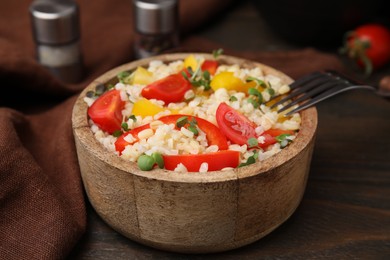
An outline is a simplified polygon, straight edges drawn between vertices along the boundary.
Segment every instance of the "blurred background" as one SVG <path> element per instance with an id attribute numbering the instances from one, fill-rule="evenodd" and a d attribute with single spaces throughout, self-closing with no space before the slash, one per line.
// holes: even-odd
<path id="1" fill-rule="evenodd" d="M 217 42 L 221 39 L 230 39 L 223 43 L 233 49 L 242 50 L 268 50 L 293 49 L 305 47 L 315 47 L 323 50 L 334 51 L 341 45 L 344 33 L 359 25 L 370 22 L 378 22 L 389 26 L 390 1 L 381 0 L 332 0 L 322 1 L 300 0 L 291 1 L 287 0 L 274 0 L 270 1 L 258 0 L 245 0 L 243 1 L 233 1 L 228 12 L 216 17 L 200 30 L 199 34 Z M 253 31 L 243 30 L 249 22 L 257 25 Z M 230 37 L 233 35 L 240 35 L 240 37 Z"/>

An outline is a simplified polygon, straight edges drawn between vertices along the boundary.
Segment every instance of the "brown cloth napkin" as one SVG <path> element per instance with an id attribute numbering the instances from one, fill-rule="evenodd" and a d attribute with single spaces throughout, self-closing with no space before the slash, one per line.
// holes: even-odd
<path id="1" fill-rule="evenodd" d="M 133 29 L 131 0 L 97 0 L 93 1 L 79 0 L 81 25 L 81 40 L 86 72 L 84 80 L 78 84 L 65 84 L 57 80 L 44 68 L 36 62 L 28 10 L 31 0 L 1 0 L 0 5 L 0 192 L 0 259 L 59 259 L 66 258 L 84 233 L 86 228 L 86 216 L 85 201 L 71 127 L 71 112 L 78 93 L 94 78 L 112 68 L 132 60 Z M 294 78 L 311 71 L 324 68 L 341 70 L 342 66 L 336 57 L 311 49 L 285 52 L 236 52 L 232 50 L 225 50 L 226 54 L 235 55 L 264 63 L 277 68 Z M 189 36 L 194 29 L 205 24 L 218 12 L 223 12 L 232 1 L 204 0 L 181 0 L 180 5 L 181 31 L 187 35 L 178 51 L 196 51 L 209 52 L 222 46 L 197 37 Z"/>

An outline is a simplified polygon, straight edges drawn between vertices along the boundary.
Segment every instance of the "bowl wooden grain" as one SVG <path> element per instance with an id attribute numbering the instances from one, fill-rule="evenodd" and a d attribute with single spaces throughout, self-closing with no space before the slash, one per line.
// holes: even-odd
<path id="1" fill-rule="evenodd" d="M 99 84 L 115 83 L 117 74 L 122 71 L 130 71 L 139 66 L 147 66 L 151 60 L 157 59 L 167 62 L 186 58 L 187 53 L 163 55 L 133 62 L 123 65 L 105 73 L 87 86 L 75 103 L 72 116 L 72 124 L 83 183 L 90 203 L 105 222 L 118 232 L 133 240 L 155 248 L 182 253 L 207 253 L 225 251 L 243 246 L 260 239 L 272 231 L 288 219 L 298 206 L 304 193 L 309 172 L 317 125 L 317 112 L 314 107 L 301 112 L 302 124 L 297 137 L 289 146 L 270 158 L 252 165 L 227 171 L 218 171 L 206 173 L 178 173 L 160 169 L 146 172 L 139 170 L 136 164 L 126 161 L 103 147 L 94 137 L 89 125 L 87 115 L 87 105 L 83 100 L 87 91 L 92 90 Z M 265 73 L 274 73 L 288 83 L 292 81 L 288 76 L 266 65 L 230 56 L 221 56 L 219 60 L 227 64 L 238 64 L 243 67 L 260 66 Z M 211 58 L 207 53 L 202 55 Z"/>

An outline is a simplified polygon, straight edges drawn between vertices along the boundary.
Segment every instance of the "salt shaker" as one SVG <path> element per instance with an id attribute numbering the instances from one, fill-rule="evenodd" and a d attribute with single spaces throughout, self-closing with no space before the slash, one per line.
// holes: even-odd
<path id="1" fill-rule="evenodd" d="M 133 0 L 134 20 L 136 37 L 134 46 L 135 56 L 137 59 L 144 58 L 156 55 L 162 52 L 175 47 L 178 46 L 179 41 L 178 0 Z"/>
<path id="2" fill-rule="evenodd" d="M 37 58 L 41 64 L 47 68 L 60 80 L 66 83 L 77 83 L 83 78 L 83 65 L 80 44 L 79 15 L 79 9 L 77 4 L 71 0 L 36 0 L 31 3 L 29 10 L 30 12 L 34 41 L 35 40 L 36 46 Z"/>

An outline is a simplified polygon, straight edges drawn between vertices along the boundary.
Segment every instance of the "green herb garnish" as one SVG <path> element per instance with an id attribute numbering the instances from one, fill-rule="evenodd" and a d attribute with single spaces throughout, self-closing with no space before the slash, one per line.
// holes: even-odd
<path id="1" fill-rule="evenodd" d="M 258 142 L 257 138 L 251 137 L 253 138 L 249 138 L 247 142 L 247 143 L 249 147 L 250 148 L 257 147 L 259 143 Z"/>
<path id="2" fill-rule="evenodd" d="M 292 140 L 287 137 L 292 136 L 289 134 L 282 134 L 280 135 L 275 137 L 275 138 L 280 145 L 281 148 L 285 148 L 288 144 L 292 142 Z"/>
<path id="3" fill-rule="evenodd" d="M 122 135 L 122 131 L 120 130 L 116 130 L 111 134 L 115 137 L 118 137 Z"/>
<path id="4" fill-rule="evenodd" d="M 258 158 L 258 151 L 256 150 L 252 151 L 255 153 L 252 156 L 248 157 L 247 161 L 245 163 L 241 163 L 238 167 L 241 167 L 246 166 L 252 164 L 254 164 Z"/>
<path id="5" fill-rule="evenodd" d="M 275 94 L 275 90 L 272 87 L 270 83 L 254 77 L 248 77 L 247 79 L 246 77 L 246 82 L 252 82 L 252 81 L 256 83 L 256 87 L 261 87 L 267 91 L 272 98 Z"/>
<path id="6" fill-rule="evenodd" d="M 235 96 L 231 96 L 229 99 L 229 101 L 234 102 L 232 101 L 237 101 L 238 100 Z"/>
<path id="7" fill-rule="evenodd" d="M 128 116 L 130 117 L 128 118 L 133 120 L 133 122 L 137 122 L 136 116 L 135 115 L 131 115 L 132 116 Z"/>
<path id="8" fill-rule="evenodd" d="M 223 54 L 223 50 L 224 49 L 220 48 L 216 50 L 213 50 L 212 53 L 213 56 L 215 60 L 216 59 L 221 55 Z"/>
<path id="9" fill-rule="evenodd" d="M 193 135 L 198 135 L 199 133 L 197 126 L 197 122 L 195 118 L 194 118 L 190 121 L 189 121 L 187 116 L 184 116 L 177 119 L 176 123 L 176 127 L 179 128 L 187 126 L 187 129 L 192 132 L 195 134 Z"/>
<path id="10" fill-rule="evenodd" d="M 121 126 L 124 131 L 128 131 L 129 130 L 127 122 L 123 122 L 121 125 Z"/>
<path id="11" fill-rule="evenodd" d="M 253 108 L 258 108 L 263 102 L 264 101 L 261 92 L 260 92 L 255 88 L 251 88 L 248 90 L 248 94 L 251 96 L 248 98 L 248 102 L 252 104 L 255 107 Z"/>
<path id="12" fill-rule="evenodd" d="M 269 87 L 268 89 L 267 87 L 267 90 L 271 97 L 273 97 L 275 94 L 275 90 L 273 88 Z"/>
<path id="13" fill-rule="evenodd" d="M 200 87 L 203 86 L 206 91 L 211 89 L 210 83 L 211 81 L 210 77 L 210 73 L 206 70 L 202 72 L 199 67 L 194 71 L 190 68 L 192 67 L 188 67 L 187 70 L 190 75 L 190 77 L 184 72 L 182 72 L 183 77 L 188 80 L 191 84 L 192 85 L 196 87 Z"/>
<path id="14" fill-rule="evenodd" d="M 194 125 L 190 125 L 188 128 L 188 130 L 192 132 L 196 137 L 199 133 L 199 132 L 196 126 Z"/>
<path id="15" fill-rule="evenodd" d="M 126 84 L 130 83 L 131 82 L 132 74 L 126 71 L 122 71 L 124 72 L 121 72 L 117 74 L 117 79 L 118 77 L 119 82 Z"/>
<path id="16" fill-rule="evenodd" d="M 252 104 L 254 108 L 258 108 L 260 105 L 261 104 L 257 101 L 258 100 L 250 97 L 247 99 L 248 103 L 251 103 Z"/>
<path id="17" fill-rule="evenodd" d="M 257 78 L 253 77 L 248 77 L 247 79 L 246 77 L 246 82 L 252 82 L 252 81 L 256 82 L 256 85 L 265 88 L 269 87 L 266 82 Z"/>
<path id="18" fill-rule="evenodd" d="M 186 116 L 182 116 L 184 117 L 179 117 L 181 118 L 177 119 L 176 123 L 176 127 L 179 128 L 184 127 L 188 122 L 188 117 Z"/>

